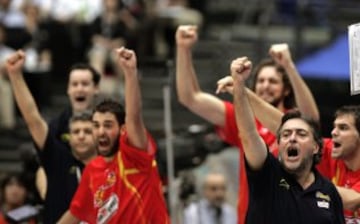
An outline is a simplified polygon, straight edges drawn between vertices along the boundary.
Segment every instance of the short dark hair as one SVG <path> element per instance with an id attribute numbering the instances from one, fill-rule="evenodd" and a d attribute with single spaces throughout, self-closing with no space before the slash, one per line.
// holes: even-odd
<path id="1" fill-rule="evenodd" d="M 276 71 L 281 74 L 282 74 L 282 79 L 284 86 L 284 88 L 289 90 L 289 94 L 284 98 L 284 105 L 286 109 L 289 109 L 297 107 L 296 106 L 294 92 L 290 81 L 286 72 L 284 68 L 278 65 L 273 59 L 269 58 L 264 58 L 266 59 L 261 60 L 255 68 L 251 85 L 251 88 L 254 92 L 258 76 L 260 72 L 263 68 L 268 66 L 275 67 Z"/>
<path id="2" fill-rule="evenodd" d="M 94 112 L 98 112 L 103 113 L 109 112 L 115 115 L 116 118 L 120 126 L 121 125 L 125 123 L 125 110 L 122 104 L 110 98 L 105 98 L 96 105 L 94 109 Z"/>
<path id="3" fill-rule="evenodd" d="M 79 112 L 75 112 L 71 117 L 69 121 L 69 125 L 74 122 L 79 121 L 90 121 L 91 123 L 92 119 L 92 112 L 89 110 L 84 110 L 86 111 Z"/>
<path id="4" fill-rule="evenodd" d="M 26 191 L 29 191 L 29 185 L 28 185 L 25 177 L 24 174 L 16 173 L 9 173 L 3 178 L 0 186 L 1 198 L 1 203 L 3 203 L 5 198 L 5 188 L 13 181 L 15 181 L 18 185 L 23 187 Z"/>
<path id="5" fill-rule="evenodd" d="M 96 87 L 99 83 L 100 82 L 101 76 L 99 72 L 94 68 L 91 65 L 83 63 L 77 63 L 71 66 L 68 74 L 75 70 L 89 70 L 92 75 L 92 79 Z"/>
<path id="6" fill-rule="evenodd" d="M 319 163 L 321 159 L 322 155 L 323 140 L 322 139 L 320 126 L 319 122 L 312 118 L 302 115 L 300 111 L 295 109 L 294 110 L 290 110 L 286 113 L 284 114 L 282 118 L 281 123 L 277 131 L 277 138 L 278 144 L 280 141 L 280 133 L 283 126 L 285 122 L 291 119 L 295 119 L 297 118 L 302 120 L 310 126 L 313 136 L 313 137 L 315 141 L 319 147 L 319 149 L 318 153 L 314 155 L 313 162 L 313 166 Z"/>
<path id="7" fill-rule="evenodd" d="M 338 116 L 345 115 L 352 115 L 354 118 L 355 126 L 356 128 L 358 133 L 360 134 L 360 106 L 358 105 L 346 105 L 337 109 L 334 116 L 335 116 L 335 120 Z"/>

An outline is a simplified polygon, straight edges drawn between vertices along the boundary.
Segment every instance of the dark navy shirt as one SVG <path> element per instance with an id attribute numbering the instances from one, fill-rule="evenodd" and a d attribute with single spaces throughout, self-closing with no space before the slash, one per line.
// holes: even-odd
<path id="1" fill-rule="evenodd" d="M 70 108 L 62 112 L 60 116 L 50 121 L 48 135 L 43 149 L 38 151 L 42 166 L 43 166 L 47 177 L 47 191 L 44 203 L 44 217 L 43 224 L 55 224 L 63 214 L 69 207 L 72 198 L 77 189 L 79 176 L 85 166 L 80 161 L 76 160 L 72 154 L 68 141 L 68 135 L 69 131 L 68 128 L 69 120 L 72 114 Z"/>
<path id="2" fill-rule="evenodd" d="M 253 171 L 247 166 L 247 171 L 249 187 L 249 204 L 246 223 L 251 224 L 340 224 L 345 223 L 344 219 L 342 201 L 334 185 L 314 170 L 315 180 L 305 191 L 292 176 L 283 169 L 280 163 L 272 154 L 268 153 L 266 160 L 261 170 Z"/>

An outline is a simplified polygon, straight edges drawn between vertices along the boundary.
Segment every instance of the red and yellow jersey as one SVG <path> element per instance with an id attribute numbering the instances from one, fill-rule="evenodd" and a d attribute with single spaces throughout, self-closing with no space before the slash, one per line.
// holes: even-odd
<path id="1" fill-rule="evenodd" d="M 249 197 L 248 199 L 248 185 L 245 167 L 244 152 L 242 148 L 242 144 L 238 134 L 238 130 L 236 122 L 235 113 L 233 104 L 228 102 L 224 102 L 226 110 L 226 119 L 224 127 L 217 127 L 217 132 L 220 137 L 226 142 L 231 145 L 239 147 L 240 156 L 239 160 L 239 186 L 238 193 L 239 191 L 238 206 L 238 223 L 241 224 L 245 223 Z M 256 119 L 256 125 L 258 132 L 268 146 L 271 153 L 278 155 L 277 154 L 277 146 L 276 135 L 270 132 L 267 128 L 263 127 L 261 123 Z"/>
<path id="2" fill-rule="evenodd" d="M 324 145 L 322 153 L 322 158 L 320 164 L 317 165 L 317 168 L 321 174 L 328 178 L 337 186 L 338 186 L 354 190 L 360 193 L 360 170 L 354 171 L 348 170 L 343 160 L 336 160 L 331 158 L 331 152 L 333 145 L 332 139 L 326 138 L 324 140 Z M 360 223 L 360 209 L 355 211 L 345 210 L 344 212 L 346 223 Z"/>
<path id="3" fill-rule="evenodd" d="M 129 223 L 134 224 L 165 224 L 170 222 L 168 216 L 166 206 L 161 187 L 162 187 L 159 176 L 154 156 L 156 150 L 154 142 L 148 135 L 149 143 L 147 152 L 135 148 L 127 144 L 126 133 L 120 137 L 120 148 L 114 159 L 110 162 L 106 162 L 103 157 L 99 156 L 90 162 L 85 169 L 78 189 L 71 203 L 70 210 L 72 214 L 81 220 L 90 223 L 95 223 L 100 224 L 104 223 L 111 224 Z"/>

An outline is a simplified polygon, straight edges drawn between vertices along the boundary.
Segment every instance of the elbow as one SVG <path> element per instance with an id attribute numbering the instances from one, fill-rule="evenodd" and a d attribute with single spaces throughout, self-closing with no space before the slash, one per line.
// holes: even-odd
<path id="1" fill-rule="evenodd" d="M 193 103 L 194 101 L 194 97 L 191 96 L 191 94 L 182 93 L 181 91 L 178 91 L 178 100 L 182 105 L 186 107 L 190 107 Z"/>

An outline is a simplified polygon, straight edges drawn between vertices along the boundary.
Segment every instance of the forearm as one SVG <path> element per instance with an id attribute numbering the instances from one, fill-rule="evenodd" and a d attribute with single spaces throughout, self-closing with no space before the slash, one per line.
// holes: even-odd
<path id="1" fill-rule="evenodd" d="M 267 150 L 265 144 L 259 135 L 256 128 L 255 123 L 255 118 L 244 86 L 234 87 L 234 103 L 236 115 L 236 121 L 238 128 L 239 137 L 241 138 L 242 144 L 246 158 L 250 167 L 255 170 L 261 168 L 266 158 L 267 154 Z"/>
<path id="2" fill-rule="evenodd" d="M 22 75 L 17 75 L 13 74 L 9 75 L 15 98 L 18 106 L 24 119 L 35 142 L 40 149 L 43 148 L 48 129 L 47 125 L 45 121 L 42 117 L 39 111 L 35 101 Z"/>
<path id="3" fill-rule="evenodd" d="M 255 94 L 255 93 L 248 89 L 246 89 L 247 93 L 248 96 L 256 118 L 267 128 L 275 135 L 280 124 L 283 113 L 281 112 L 270 104 L 263 100 Z"/>
<path id="4" fill-rule="evenodd" d="M 183 105 L 196 114 L 205 119 L 214 125 L 223 126 L 225 122 L 225 108 L 223 102 L 219 99 L 213 95 L 204 92 L 200 89 L 195 72 L 192 62 L 190 49 L 186 49 L 178 48 L 177 54 L 176 75 L 176 79 L 177 91 L 179 100 Z"/>
<path id="5" fill-rule="evenodd" d="M 196 94 L 201 91 L 197 80 L 195 71 L 193 66 L 192 59 L 191 49 L 179 48 L 178 46 L 177 50 L 176 67 L 176 80 L 177 90 L 179 101 L 183 104 L 187 106 L 191 105 L 194 100 Z"/>
<path id="6" fill-rule="evenodd" d="M 142 116 L 142 107 L 141 94 L 137 74 L 137 70 L 135 69 L 133 74 L 125 74 L 125 104 L 126 118 L 125 123 L 126 129 L 130 143 L 134 146 L 141 149 L 146 149 L 147 139 L 146 134 L 145 127 Z"/>
<path id="7" fill-rule="evenodd" d="M 293 62 L 291 62 L 286 66 L 284 68 L 288 75 L 294 92 L 296 103 L 298 108 L 303 114 L 308 116 L 316 120 L 320 120 L 318 108 L 312 93 L 311 92 L 309 88 L 298 72 Z"/>
<path id="8" fill-rule="evenodd" d="M 336 186 L 338 187 L 336 187 L 341 197 L 343 204 L 344 209 L 353 210 L 359 209 L 360 207 L 360 193 L 352 189 L 348 189 L 343 187 Z"/>
<path id="9" fill-rule="evenodd" d="M 58 224 L 75 224 L 80 222 L 79 218 L 78 220 L 74 215 L 73 216 L 69 210 L 67 210 L 60 219 L 57 223 Z"/>

